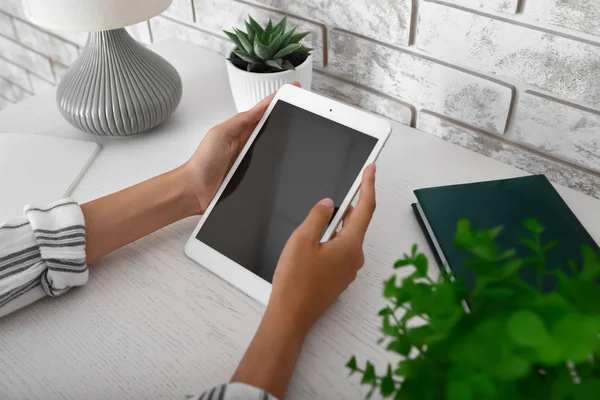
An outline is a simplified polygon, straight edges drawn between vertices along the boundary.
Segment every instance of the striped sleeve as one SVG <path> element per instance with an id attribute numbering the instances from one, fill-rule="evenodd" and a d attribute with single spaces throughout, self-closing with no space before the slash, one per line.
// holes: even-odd
<path id="1" fill-rule="evenodd" d="M 10 220 L 0 225 L 0 317 L 29 304 L 47 295 L 55 297 L 67 292 L 71 287 L 86 284 L 88 277 L 88 269 L 85 260 L 85 224 L 83 214 L 78 204 L 70 199 L 64 199 L 43 208 L 31 206 L 25 207 L 25 217 Z"/>
<path id="2" fill-rule="evenodd" d="M 278 400 L 265 391 L 255 387 L 239 382 L 234 382 L 236 383 L 225 384 L 212 388 L 198 395 L 191 395 L 186 397 L 186 400 Z"/>

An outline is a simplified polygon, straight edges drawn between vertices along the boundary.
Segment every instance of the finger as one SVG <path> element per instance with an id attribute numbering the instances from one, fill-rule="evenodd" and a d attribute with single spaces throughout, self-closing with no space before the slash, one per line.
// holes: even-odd
<path id="1" fill-rule="evenodd" d="M 317 203 L 311 210 L 302 224 L 298 227 L 297 231 L 310 240 L 316 243 L 320 242 L 321 235 L 323 231 L 328 224 L 334 211 L 334 205 L 333 200 L 326 198 Z"/>
<path id="2" fill-rule="evenodd" d="M 371 164 L 364 169 L 361 182 L 359 199 L 357 204 L 352 212 L 351 217 L 344 224 L 344 230 L 351 234 L 358 235 L 362 240 L 366 232 L 376 207 L 375 182 L 375 175 L 376 169 L 375 164 Z"/>

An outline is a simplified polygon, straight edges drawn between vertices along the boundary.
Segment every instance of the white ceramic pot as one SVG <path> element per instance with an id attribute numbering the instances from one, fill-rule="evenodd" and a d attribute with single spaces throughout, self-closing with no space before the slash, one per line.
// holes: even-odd
<path id="1" fill-rule="evenodd" d="M 294 70 L 290 70 L 273 73 L 262 73 L 250 72 L 240 69 L 233 65 L 230 61 L 226 60 L 231 90 L 238 112 L 246 111 L 251 108 L 266 96 L 276 91 L 282 86 L 296 81 L 300 82 L 303 88 L 310 90 L 312 81 L 312 55 L 309 55 L 307 59 Z"/>

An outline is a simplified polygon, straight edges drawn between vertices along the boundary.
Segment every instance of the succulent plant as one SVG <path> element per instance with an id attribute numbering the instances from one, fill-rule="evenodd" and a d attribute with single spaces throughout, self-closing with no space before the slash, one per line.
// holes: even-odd
<path id="1" fill-rule="evenodd" d="M 295 33 L 297 26 L 286 31 L 286 16 L 275 26 L 270 19 L 264 28 L 250 16 L 249 20 L 245 22 L 246 32 L 234 28 L 234 32 L 224 31 L 236 46 L 228 60 L 239 68 L 250 72 L 269 73 L 293 69 L 306 60 L 312 49 L 304 46 L 298 42 L 309 34 L 309 32 Z"/>

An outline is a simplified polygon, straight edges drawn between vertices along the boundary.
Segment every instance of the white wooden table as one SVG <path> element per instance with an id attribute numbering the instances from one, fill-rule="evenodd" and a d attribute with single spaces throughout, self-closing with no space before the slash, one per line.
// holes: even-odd
<path id="1" fill-rule="evenodd" d="M 43 300 L 0 321 L 0 399 L 130 399 L 180 398 L 229 379 L 258 325 L 263 309 L 259 304 L 185 257 L 182 247 L 199 219 L 191 218 L 172 225 L 110 255 L 91 267 L 91 276 L 88 285 L 59 298 Z M 379 320 L 375 315 L 382 305 L 382 281 L 392 274 L 391 264 L 415 242 L 430 253 L 410 207 L 414 189 L 428 186 L 521 176 L 524 172 L 402 125 L 394 124 L 394 130 L 378 162 L 377 188 L 378 206 L 366 239 L 366 263 L 355 282 L 314 328 L 307 341 L 288 394 L 288 399 L 361 399 L 365 392 L 355 377 L 349 378 L 344 365 L 353 353 L 363 362 L 368 356 L 378 366 L 392 359 L 377 345 Z M 77 200 L 84 202 L 126 187 L 178 166 L 188 158 L 209 128 L 234 114 L 235 108 L 229 90 L 224 62 L 220 56 L 175 39 L 152 46 L 156 51 L 171 61 L 180 72 L 185 87 L 181 104 L 169 121 L 152 132 L 128 139 L 112 140 L 85 134 L 70 126 L 60 115 L 54 103 L 54 91 L 36 96 L 0 112 L 0 132 L 28 132 L 98 141 L 104 148 L 73 194 Z M 600 242 L 600 201 L 563 187 L 556 187 L 596 240 Z"/>

